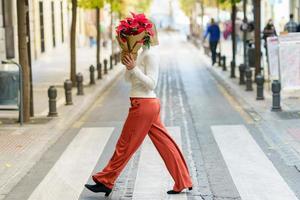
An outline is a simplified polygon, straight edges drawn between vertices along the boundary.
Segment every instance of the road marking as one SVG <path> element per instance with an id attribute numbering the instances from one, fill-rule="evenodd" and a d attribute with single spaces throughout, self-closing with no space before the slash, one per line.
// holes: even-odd
<path id="1" fill-rule="evenodd" d="M 97 162 L 99 157 L 103 151 L 104 147 L 108 140 L 114 129 L 110 127 L 104 128 L 93 127 L 91 128 L 82 128 L 78 134 L 73 140 L 49 172 L 38 186 L 34 191 L 29 198 L 29 200 L 56 200 L 60 199 L 71 200 L 77 200 L 79 197 L 85 184 L 88 180 Z"/>
<path id="2" fill-rule="evenodd" d="M 137 175 L 135 183 L 133 195 L 132 200 L 139 200 L 143 199 L 144 200 L 163 199 L 186 200 L 187 198 L 186 194 L 184 193 L 176 195 L 167 195 L 167 191 L 173 188 L 174 183 L 162 159 L 148 136 L 147 136 L 142 146 L 139 164 L 138 167 Z M 168 127 L 167 129 L 177 143 L 180 148 L 181 146 L 181 135 L 179 127 Z"/>
<path id="3" fill-rule="evenodd" d="M 242 199 L 243 200 L 298 200 L 293 191 L 292 191 L 271 162 L 257 144 L 244 125 L 225 125 L 223 126 L 212 126 L 211 128 L 216 141 L 223 156 L 234 182 Z"/>
<path id="4" fill-rule="evenodd" d="M 228 101 L 229 103 L 241 116 L 248 124 L 253 124 L 254 122 L 252 118 L 249 115 L 243 108 L 235 98 L 231 95 L 228 92 L 223 86 L 216 81 L 216 85 L 219 90 Z"/>

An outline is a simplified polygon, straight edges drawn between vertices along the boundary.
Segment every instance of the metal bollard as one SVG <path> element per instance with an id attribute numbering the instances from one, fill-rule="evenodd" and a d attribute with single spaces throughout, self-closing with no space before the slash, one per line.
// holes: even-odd
<path id="1" fill-rule="evenodd" d="M 244 85 L 245 83 L 245 71 L 246 67 L 245 64 L 241 64 L 240 66 L 239 64 L 239 72 L 240 78 L 239 83 L 240 85 Z"/>
<path id="2" fill-rule="evenodd" d="M 256 100 L 264 100 L 264 76 L 263 76 L 259 74 L 259 75 L 256 76 L 257 90 L 257 95 Z"/>
<path id="3" fill-rule="evenodd" d="M 118 53 L 115 53 L 114 56 L 114 65 L 117 65 L 118 63 Z"/>
<path id="4" fill-rule="evenodd" d="M 102 65 L 103 64 L 99 63 L 97 65 L 97 73 L 98 71 L 97 76 L 98 74 L 97 78 L 99 79 L 102 79 Z"/>
<path id="5" fill-rule="evenodd" d="M 56 117 L 58 115 L 57 112 L 56 104 L 57 90 L 55 87 L 56 86 L 50 86 L 48 90 L 49 104 L 49 110 L 48 117 Z"/>
<path id="6" fill-rule="evenodd" d="M 250 68 L 248 66 L 245 71 L 246 79 L 246 91 L 253 91 L 252 82 L 252 72 Z"/>
<path id="7" fill-rule="evenodd" d="M 95 73 L 95 68 L 92 64 L 89 68 L 90 74 L 90 85 L 96 84 L 95 83 L 95 78 L 94 71 Z"/>
<path id="8" fill-rule="evenodd" d="M 221 68 L 222 64 L 222 58 L 221 53 L 218 53 L 218 66 L 220 66 Z"/>
<path id="9" fill-rule="evenodd" d="M 272 83 L 272 94 L 273 92 L 272 97 L 273 97 L 272 104 L 272 111 L 279 111 L 283 110 L 281 108 L 280 98 L 281 84 L 278 80 L 274 80 Z"/>
<path id="10" fill-rule="evenodd" d="M 230 72 L 230 78 L 236 78 L 235 73 L 235 67 L 236 65 L 234 61 L 231 61 L 231 72 L 230 70 L 231 74 Z"/>
<path id="11" fill-rule="evenodd" d="M 104 74 L 107 74 L 108 72 L 107 66 L 108 62 L 107 59 L 104 59 Z"/>
<path id="12" fill-rule="evenodd" d="M 114 69 L 113 68 L 113 57 L 114 56 L 110 55 L 110 70 Z"/>
<path id="13" fill-rule="evenodd" d="M 222 65 L 223 71 L 226 71 L 227 70 L 226 63 L 226 56 L 222 56 L 222 63 L 223 61 Z"/>
<path id="14" fill-rule="evenodd" d="M 67 80 L 64 82 L 65 96 L 66 100 L 66 104 L 64 105 L 73 105 L 72 98 L 72 82 L 71 80 Z"/>
<path id="15" fill-rule="evenodd" d="M 81 73 L 77 73 L 76 77 L 77 87 L 77 95 L 84 95 L 83 88 L 83 75 Z"/>

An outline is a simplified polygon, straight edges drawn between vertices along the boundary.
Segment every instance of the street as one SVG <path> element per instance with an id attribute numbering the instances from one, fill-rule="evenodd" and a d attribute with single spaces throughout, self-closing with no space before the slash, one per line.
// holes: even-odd
<path id="1" fill-rule="evenodd" d="M 160 74 L 156 92 L 162 103 L 162 120 L 168 129 L 171 135 L 182 149 L 193 180 L 193 190 L 184 192 L 178 195 L 168 195 L 165 191 L 172 189 L 173 181 L 158 153 L 148 137 L 132 158 L 118 179 L 109 199 L 160 200 L 172 199 L 205 200 L 295 200 L 300 199 L 300 174 L 295 166 L 300 162 L 299 139 L 288 140 L 292 144 L 285 146 L 285 151 L 280 147 L 272 146 L 278 125 L 282 121 L 292 130 L 299 131 L 299 119 L 288 120 L 273 120 L 269 115 L 267 119 L 256 120 L 235 97 L 228 90 L 211 70 L 210 60 L 197 48 L 177 32 L 160 32 L 160 45 L 156 51 L 160 58 Z M 103 194 L 94 194 L 84 188 L 84 184 L 93 182 L 90 176 L 104 167 L 112 155 L 117 140 L 128 112 L 130 84 L 126 83 L 122 74 L 118 79 L 97 98 L 86 112 L 82 114 L 42 156 L 41 158 L 16 186 L 6 195 L 5 200 L 56 200 L 60 199 L 67 200 L 79 199 L 84 200 L 106 199 Z M 277 144 L 287 144 L 281 137 L 277 137 Z"/>

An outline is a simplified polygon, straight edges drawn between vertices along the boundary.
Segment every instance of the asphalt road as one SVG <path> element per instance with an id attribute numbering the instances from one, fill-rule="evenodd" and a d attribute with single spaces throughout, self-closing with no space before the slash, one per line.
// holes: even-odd
<path id="1" fill-rule="evenodd" d="M 193 191 L 184 193 L 179 199 L 213 199 L 217 200 L 246 199 L 261 200 L 291 200 L 300 196 L 300 173 L 293 168 L 285 165 L 276 151 L 271 151 L 252 119 L 226 90 L 216 78 L 211 75 L 198 50 L 177 33 L 163 33 L 160 37 L 160 46 L 158 50 L 160 57 L 160 72 L 159 81 L 156 91 L 162 103 L 162 119 L 167 127 L 180 127 L 179 140 L 193 178 L 194 187 Z M 84 175 L 87 180 L 89 175 L 103 168 L 113 152 L 116 141 L 119 135 L 129 107 L 129 86 L 122 77 L 117 80 L 91 107 L 45 154 L 41 160 L 7 197 L 6 200 L 29 199 L 57 199 L 53 196 L 68 193 L 68 183 L 74 191 L 74 199 L 90 200 L 105 199 L 102 194 L 92 194 L 81 185 L 77 186 L 75 181 Z M 137 199 L 137 181 L 143 180 L 143 186 L 152 185 L 147 177 L 156 176 L 160 180 L 155 172 L 144 177 L 139 177 L 143 158 L 157 158 L 151 154 L 139 149 L 130 161 L 118 180 L 110 199 Z M 90 161 L 84 166 L 80 165 L 85 158 L 76 156 L 80 155 L 80 144 L 94 146 L 92 138 L 85 140 L 85 132 L 91 133 L 92 129 L 104 133 L 100 140 L 101 151 L 91 151 Z M 72 162 L 77 163 L 77 168 L 87 167 L 88 175 L 81 172 L 69 174 L 67 169 L 56 168 L 62 171 L 68 176 L 54 183 L 50 181 L 45 184 L 46 177 L 52 181 L 59 176 L 54 166 L 59 165 L 58 161 L 70 167 Z M 49 190 L 48 195 L 42 197 L 38 195 L 40 189 L 44 193 Z M 175 199 L 162 193 L 160 199 Z M 146 199 L 150 199 L 148 191 L 143 191 Z M 146 140 L 143 148 L 151 148 Z M 76 160 L 66 161 L 66 157 L 72 157 Z M 277 189 L 278 193 L 271 194 L 273 188 Z M 55 190 L 51 190 L 52 185 L 59 187 Z M 160 167 L 160 162 L 154 159 L 155 163 Z M 84 151 L 90 146 L 82 146 Z M 113 128 L 103 130 L 104 126 Z M 71 179 L 74 179 L 74 188 L 72 183 Z M 59 188 L 60 184 L 64 185 L 63 188 Z M 88 182 L 93 182 L 90 178 Z M 167 184 L 166 189 L 170 189 Z M 158 182 L 153 184 L 162 184 Z"/>

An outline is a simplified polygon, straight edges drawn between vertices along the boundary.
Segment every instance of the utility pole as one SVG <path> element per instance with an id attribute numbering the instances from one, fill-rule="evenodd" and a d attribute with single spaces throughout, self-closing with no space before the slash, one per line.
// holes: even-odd
<path id="1" fill-rule="evenodd" d="M 72 0 L 72 19 L 71 24 L 70 41 L 70 79 L 72 82 L 73 86 L 76 86 L 76 32 L 77 14 L 77 0 Z"/>
<path id="2" fill-rule="evenodd" d="M 26 10 L 26 24 L 27 40 L 28 58 L 29 71 L 30 77 L 29 76 L 30 86 L 30 116 L 33 117 L 34 115 L 34 110 L 33 95 L 33 91 L 32 74 L 32 68 L 31 51 L 31 43 L 30 26 L 30 22 L 29 9 L 29 5 L 28 0 L 25 0 Z"/>
<path id="3" fill-rule="evenodd" d="M 217 0 L 217 22 L 220 27 L 220 5 L 219 0 Z M 221 49 L 222 50 L 221 42 L 221 38 L 219 41 L 219 51 L 220 55 L 222 53 Z"/>
<path id="4" fill-rule="evenodd" d="M 113 2 L 114 4 L 113 0 L 110 0 L 110 6 L 111 4 L 110 13 L 111 17 L 110 21 L 111 19 L 110 24 L 111 22 L 110 26 L 111 40 L 111 55 L 114 55 L 114 41 L 113 34 L 114 36 L 113 31 L 113 16 L 114 18 L 113 11 Z"/>
<path id="5" fill-rule="evenodd" d="M 243 22 L 244 26 L 242 27 L 244 28 L 243 33 L 243 43 L 244 59 L 244 63 L 247 67 L 247 42 L 246 44 L 247 36 L 247 25 L 248 21 L 247 16 L 247 0 L 243 0 L 243 11 L 244 15 L 243 18 L 244 16 Z"/>
<path id="6" fill-rule="evenodd" d="M 97 66 L 99 62 L 100 64 L 100 59 L 101 43 L 101 34 L 100 27 L 101 29 L 100 22 L 100 15 L 101 17 L 100 9 L 98 6 L 96 9 L 96 20 L 97 36 L 97 41 L 96 56 L 96 64 Z"/>
<path id="7" fill-rule="evenodd" d="M 261 8 L 261 1 L 259 0 L 254 0 L 254 12 L 255 30 L 255 76 L 261 73 L 261 35 L 260 31 L 261 29 L 261 22 L 260 24 L 261 18 L 261 12 L 260 14 Z"/>
<path id="8" fill-rule="evenodd" d="M 233 78 L 235 78 L 235 74 L 236 60 L 236 27 L 235 23 L 236 19 L 236 5 L 235 0 L 231 0 L 232 12 L 232 18 L 231 16 L 232 24 L 232 54 L 231 69 L 231 73 L 230 77 Z"/>
<path id="9" fill-rule="evenodd" d="M 28 55 L 27 40 L 28 40 L 27 36 L 26 15 L 26 11 L 27 9 L 25 0 L 18 0 L 17 3 L 17 10 L 18 30 L 18 42 L 19 58 L 19 62 L 22 67 L 23 71 L 23 94 L 24 92 L 23 99 L 24 109 L 23 116 L 24 122 L 28 122 L 30 119 L 30 71 L 29 66 Z"/>

